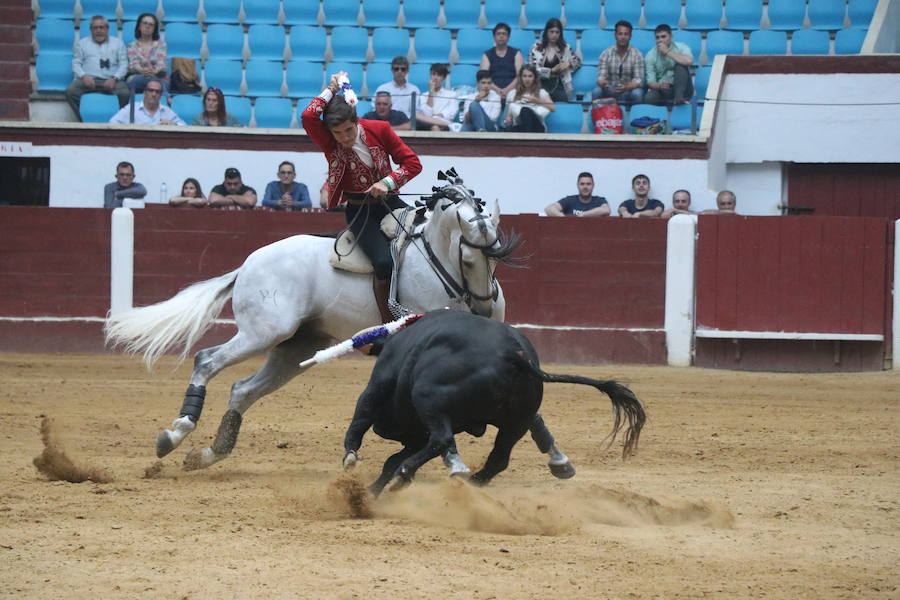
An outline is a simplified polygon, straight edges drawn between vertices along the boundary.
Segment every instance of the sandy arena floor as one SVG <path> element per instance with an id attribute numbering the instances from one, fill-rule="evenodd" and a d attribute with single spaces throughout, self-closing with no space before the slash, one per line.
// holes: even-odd
<path id="1" fill-rule="evenodd" d="M 201 426 L 180 448 L 157 464 L 152 441 L 177 416 L 190 368 L 165 361 L 155 374 L 147 374 L 136 359 L 118 356 L 5 354 L 0 363 L 0 598 L 426 598 L 666 598 L 900 598 L 900 418 L 897 374 L 783 375 L 649 367 L 544 365 L 548 370 L 622 379 L 643 399 L 649 416 L 637 457 L 621 462 L 619 445 L 603 450 L 599 444 L 611 426 L 608 400 L 590 387 L 548 385 L 541 413 L 578 470 L 574 480 L 555 480 L 529 438 L 515 447 L 510 468 L 483 490 L 447 478 L 438 460 L 425 466 L 412 487 L 372 502 L 373 518 L 353 519 L 341 490 L 342 435 L 371 368 L 371 359 L 346 359 L 318 367 L 250 410 L 233 456 L 205 471 L 182 472 L 181 459 L 192 446 L 207 447 L 216 431 L 231 381 L 256 369 L 258 361 L 228 370 L 211 383 Z M 45 438 L 82 470 L 109 483 L 50 481 L 31 462 L 44 451 L 40 426 L 46 416 Z M 369 435 L 355 476 L 367 485 L 395 445 Z M 479 466 L 489 450 L 494 430 L 482 439 L 459 436 L 460 449 L 470 466 Z"/>

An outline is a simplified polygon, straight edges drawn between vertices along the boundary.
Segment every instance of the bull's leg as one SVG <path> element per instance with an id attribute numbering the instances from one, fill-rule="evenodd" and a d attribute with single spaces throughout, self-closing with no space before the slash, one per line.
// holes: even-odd
<path id="1" fill-rule="evenodd" d="M 481 470 L 472 475 L 470 482 L 479 485 L 485 485 L 490 482 L 492 478 L 507 468 L 512 448 L 524 435 L 530 425 L 526 423 L 524 426 L 503 426 L 498 431 L 493 448 Z"/>
<path id="2" fill-rule="evenodd" d="M 540 414 L 536 414 L 533 422 L 530 428 L 531 436 L 541 452 L 549 455 L 549 461 L 548 465 L 551 472 L 555 477 L 562 479 L 567 479 L 575 476 L 575 470 L 568 458 L 557 446 L 554 438 L 545 424 Z"/>
<path id="3" fill-rule="evenodd" d="M 453 442 L 452 428 L 448 419 L 441 417 L 427 417 L 423 418 L 428 431 L 428 439 L 425 445 L 418 451 L 404 460 L 397 469 L 390 490 L 396 491 L 411 483 L 418 469 L 428 461 L 444 453 Z"/>
<path id="4" fill-rule="evenodd" d="M 206 393 L 206 385 L 219 371 L 235 362 L 227 362 L 227 354 L 218 352 L 226 345 L 221 345 L 204 349 L 195 354 L 194 367 L 189 386 L 186 391 L 179 417 L 173 421 L 172 428 L 163 430 L 158 434 L 156 441 L 156 449 L 157 457 L 161 458 L 172 452 L 195 429 L 202 412 Z"/>
<path id="5" fill-rule="evenodd" d="M 307 369 L 299 366 L 299 362 L 312 355 L 317 342 L 308 338 L 302 338 L 298 335 L 280 344 L 271 350 L 264 366 L 253 375 L 237 382 L 232 386 L 228 409 L 223 416 L 216 436 L 211 446 L 198 451 L 194 449 L 184 458 L 184 470 L 193 470 L 208 467 L 228 456 L 236 444 L 244 413 L 261 397 L 276 390 Z M 319 348 L 324 344 L 323 340 L 318 340 Z M 250 355 L 239 358 L 244 361 Z"/>
<path id="6" fill-rule="evenodd" d="M 357 402 L 353 417 L 345 435 L 344 442 L 345 454 L 342 463 L 343 469 L 347 471 L 352 470 L 358 461 L 358 451 L 361 446 L 365 433 L 373 426 L 376 409 L 383 400 L 385 394 L 380 391 L 380 384 L 374 384 L 371 379 L 369 384 L 360 396 Z"/>
<path id="7" fill-rule="evenodd" d="M 381 473 L 377 480 L 369 486 L 369 490 L 376 496 L 380 495 L 384 488 L 393 476 L 400 464 L 408 457 L 414 453 L 414 447 L 405 444 L 403 449 L 388 458 L 385 462 Z"/>

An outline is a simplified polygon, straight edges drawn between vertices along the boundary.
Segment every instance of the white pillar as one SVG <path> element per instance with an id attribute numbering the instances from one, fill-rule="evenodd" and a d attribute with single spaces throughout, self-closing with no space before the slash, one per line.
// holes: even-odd
<path id="1" fill-rule="evenodd" d="M 669 220 L 667 234 L 665 303 L 665 325 L 668 364 L 674 366 L 690 366 L 692 362 L 692 347 L 694 328 L 695 284 L 695 256 L 697 221 L 697 215 L 676 215 Z"/>
<path id="2" fill-rule="evenodd" d="M 897 232 L 900 231 L 900 218 L 895 222 L 894 259 L 893 284 L 893 309 L 892 338 L 892 368 L 895 370 L 900 370 L 900 245 L 897 244 Z"/>
<path id="3" fill-rule="evenodd" d="M 131 309 L 133 304 L 133 267 L 134 245 L 134 214 L 130 208 L 117 208 L 112 211 L 111 224 L 111 249 L 110 298 L 110 312 L 114 313 Z"/>

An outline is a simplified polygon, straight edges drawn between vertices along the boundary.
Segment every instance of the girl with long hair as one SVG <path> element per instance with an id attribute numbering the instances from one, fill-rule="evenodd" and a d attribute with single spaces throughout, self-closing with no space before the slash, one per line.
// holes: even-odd
<path id="1" fill-rule="evenodd" d="M 542 87 L 547 90 L 554 101 L 570 101 L 573 90 L 572 73 L 580 67 L 582 63 L 581 59 L 564 39 L 562 24 L 559 19 L 552 18 L 547 21 L 540 41 L 536 42 L 532 47 L 529 54 L 529 63 L 537 68 L 539 74 Z"/>
<path id="2" fill-rule="evenodd" d="M 195 116 L 191 125 L 200 126 L 241 127 L 242 125 L 234 116 L 226 112 L 225 98 L 221 89 L 214 87 L 209 87 L 203 96 L 203 112 Z"/>
<path id="3" fill-rule="evenodd" d="M 518 74 L 515 87 L 507 96 L 507 111 L 504 122 L 505 129 L 509 131 L 522 132 L 546 132 L 545 117 L 556 110 L 556 106 L 549 93 L 540 84 L 537 69 L 533 65 L 527 64 L 522 66 Z"/>
<path id="4" fill-rule="evenodd" d="M 183 183 L 181 190 L 180 195 L 174 196 L 169 199 L 169 205 L 175 207 L 185 206 L 204 207 L 208 206 L 208 201 L 202 190 L 201 186 L 198 180 L 194 178 L 187 178 Z"/>

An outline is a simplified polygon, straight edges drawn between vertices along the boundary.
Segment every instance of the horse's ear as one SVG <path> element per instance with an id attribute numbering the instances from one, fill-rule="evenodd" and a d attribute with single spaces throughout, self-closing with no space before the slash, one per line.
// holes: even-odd
<path id="1" fill-rule="evenodd" d="M 496 198 L 492 209 L 491 221 L 495 228 L 499 225 L 500 215 L 500 211 L 499 202 Z"/>
<path id="2" fill-rule="evenodd" d="M 438 179 L 441 180 L 447 180 L 447 176 L 443 171 L 439 170 L 437 176 Z"/>

